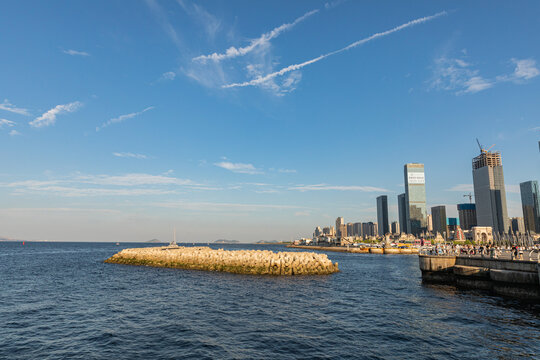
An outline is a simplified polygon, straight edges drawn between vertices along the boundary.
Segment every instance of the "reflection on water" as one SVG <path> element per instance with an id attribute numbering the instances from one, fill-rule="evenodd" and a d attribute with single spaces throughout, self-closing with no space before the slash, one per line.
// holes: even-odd
<path id="1" fill-rule="evenodd" d="M 21 359 L 50 357 L 55 358 L 214 358 L 396 358 L 404 359 L 433 358 L 499 358 L 534 357 L 540 347 L 540 318 L 538 306 L 439 285 L 422 285 L 417 256 L 387 256 L 364 254 L 328 253 L 331 260 L 339 262 L 341 273 L 325 276 L 288 277 L 254 276 L 106 264 L 102 261 L 124 247 L 141 246 L 133 244 L 65 243 L 0 243 L 0 358 Z M 279 246 L 231 245 L 211 246 L 215 248 L 286 250 Z"/>

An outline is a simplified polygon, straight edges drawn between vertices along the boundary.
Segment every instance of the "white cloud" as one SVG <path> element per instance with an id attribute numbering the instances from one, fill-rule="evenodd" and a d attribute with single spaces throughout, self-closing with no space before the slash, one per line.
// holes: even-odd
<path id="1" fill-rule="evenodd" d="M 172 71 L 168 71 L 168 72 L 163 73 L 160 78 L 160 80 L 174 80 L 176 77 L 176 73 Z"/>
<path id="2" fill-rule="evenodd" d="M 0 119 L 0 128 L 5 127 L 12 127 L 16 124 L 14 123 L 16 122 L 5 119 Z"/>
<path id="3" fill-rule="evenodd" d="M 58 105 L 51 109 L 46 112 L 39 117 L 30 122 L 29 121 L 30 126 L 38 128 L 53 125 L 55 124 L 57 115 L 74 112 L 82 106 L 82 102 L 77 101 L 62 105 Z"/>
<path id="4" fill-rule="evenodd" d="M 324 5 L 327 10 L 334 8 L 338 6 L 348 0 L 333 0 L 335 1 L 326 2 Z"/>
<path id="5" fill-rule="evenodd" d="M 113 155 L 117 157 L 126 158 L 146 159 L 148 159 L 148 156 L 143 154 L 138 154 L 127 152 L 114 152 Z"/>
<path id="6" fill-rule="evenodd" d="M 14 136 L 21 135 L 20 132 L 19 132 L 16 130 L 11 130 L 9 133 L 10 136 Z"/>
<path id="7" fill-rule="evenodd" d="M 119 123 L 124 121 L 135 117 L 142 114 L 147 111 L 154 109 L 154 105 L 146 108 L 141 111 L 127 114 L 121 115 L 116 118 L 113 118 L 103 123 L 100 127 L 96 127 L 96 131 L 100 131 L 102 129 L 111 125 L 112 124 Z"/>
<path id="8" fill-rule="evenodd" d="M 73 56 L 81 56 L 85 57 L 90 56 L 90 54 L 86 52 L 82 51 L 72 50 L 73 49 L 69 49 L 67 50 L 63 50 L 63 53 Z"/>
<path id="9" fill-rule="evenodd" d="M 6 99 L 4 99 L 4 100 L 0 105 L 0 110 L 4 110 L 10 112 L 18 114 L 23 115 L 29 116 L 30 114 L 27 109 L 21 108 L 17 108 Z"/>
<path id="10" fill-rule="evenodd" d="M 308 191 L 351 191 L 372 192 L 388 192 L 390 191 L 382 188 L 367 186 L 355 186 L 357 185 L 349 186 L 336 185 L 320 184 L 316 184 L 312 185 L 297 185 L 289 188 L 289 190 L 295 190 L 303 192 Z"/>
<path id="11" fill-rule="evenodd" d="M 515 77 L 521 79 L 525 79 L 527 80 L 535 77 L 539 75 L 540 73 L 539 69 L 536 66 L 536 61 L 532 59 L 525 59 L 519 60 L 514 58 L 512 61 L 516 66 L 514 73 Z"/>
<path id="12" fill-rule="evenodd" d="M 456 94 L 473 93 L 487 89 L 493 86 L 493 82 L 486 80 L 478 75 L 478 70 L 472 69 L 470 64 L 463 60 L 458 58 L 448 58 L 443 56 L 435 60 L 435 64 L 432 78 L 430 81 L 430 88 L 439 90 L 456 91 Z"/>
<path id="13" fill-rule="evenodd" d="M 479 76 L 475 76 L 465 81 L 464 85 L 465 89 L 460 92 L 467 93 L 474 93 L 490 88 L 495 84 Z"/>
<path id="14" fill-rule="evenodd" d="M 523 83 L 527 80 L 529 80 L 540 75 L 540 70 L 536 66 L 536 61 L 533 59 L 519 59 L 513 58 L 509 61 L 515 65 L 514 73 L 507 75 L 502 75 L 497 77 L 497 81 L 510 81 L 519 84 Z"/>
<path id="15" fill-rule="evenodd" d="M 459 58 L 448 58 L 443 56 L 435 60 L 433 75 L 430 81 L 430 88 L 440 90 L 456 91 L 457 95 L 469 93 L 476 93 L 490 88 L 501 82 L 512 82 L 518 84 L 524 83 L 525 81 L 540 75 L 540 70 L 537 69 L 535 60 L 531 59 L 527 59 L 519 60 L 514 58 L 510 60 L 515 66 L 514 72 L 510 74 L 499 75 L 492 79 L 486 79 L 479 75 L 478 69 L 473 69 L 471 64 Z"/>
<path id="16" fill-rule="evenodd" d="M 215 163 L 214 165 L 222 168 L 236 173 L 255 174 L 259 174 L 262 172 L 257 169 L 251 164 L 238 163 L 234 163 L 226 161 L 222 161 L 224 162 Z"/>
<path id="17" fill-rule="evenodd" d="M 233 46 L 227 49 L 225 53 L 215 53 L 208 55 L 203 55 L 193 58 L 194 61 L 203 61 L 211 60 L 217 62 L 225 59 L 229 59 L 241 56 L 244 56 L 253 51 L 258 47 L 267 46 L 270 40 L 277 37 L 282 33 L 291 29 L 296 25 L 310 16 L 318 12 L 320 10 L 313 10 L 306 13 L 292 22 L 283 24 L 273 29 L 269 32 L 263 34 L 258 38 L 252 40 L 248 46 L 237 48 Z"/>
<path id="18" fill-rule="evenodd" d="M 304 67 L 310 65 L 328 57 L 341 53 L 359 46 L 378 38 L 386 36 L 412 26 L 426 22 L 447 14 L 445 10 L 434 15 L 416 19 L 403 24 L 386 31 L 374 34 L 368 37 L 355 42 L 343 48 L 319 56 L 310 60 L 297 64 L 291 65 L 280 70 L 263 76 L 260 76 L 252 80 L 240 83 L 235 83 L 224 85 L 221 87 L 226 88 L 252 86 L 263 84 L 276 77 L 281 76 L 292 71 L 299 70 Z"/>

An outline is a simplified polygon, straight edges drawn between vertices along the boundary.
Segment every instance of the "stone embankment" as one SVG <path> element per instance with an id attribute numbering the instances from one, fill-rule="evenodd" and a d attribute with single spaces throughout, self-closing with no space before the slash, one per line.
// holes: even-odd
<path id="1" fill-rule="evenodd" d="M 131 248 L 123 250 L 104 261 L 108 263 L 188 269 L 198 270 L 219 271 L 242 274 L 295 275 L 322 275 L 338 272 L 338 263 L 332 263 L 325 254 L 319 254 L 304 252 L 274 252 L 266 250 L 238 250 L 230 251 L 221 249 L 215 250 L 208 247 L 153 247 L 149 248 Z"/>
<path id="2" fill-rule="evenodd" d="M 422 278 L 424 282 L 452 284 L 462 288 L 486 290 L 500 295 L 530 300 L 540 301 L 540 263 L 533 261 L 512 260 L 462 256 L 449 256 L 419 255 L 419 265 L 422 272 Z"/>

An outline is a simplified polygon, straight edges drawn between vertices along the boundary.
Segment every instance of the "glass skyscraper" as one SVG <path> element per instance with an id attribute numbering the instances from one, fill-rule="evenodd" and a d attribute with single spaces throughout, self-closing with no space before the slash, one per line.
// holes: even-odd
<path id="1" fill-rule="evenodd" d="M 427 215 L 426 208 L 425 181 L 424 164 L 412 163 L 404 165 L 404 174 L 406 210 L 406 214 L 407 232 L 414 235 L 418 235 L 425 231 L 427 224 L 426 219 Z"/>
<path id="2" fill-rule="evenodd" d="M 388 201 L 386 195 L 382 195 L 377 198 L 377 211 L 378 233 L 379 236 L 383 236 L 390 232 L 389 226 L 388 211 Z"/>
<path id="3" fill-rule="evenodd" d="M 540 233 L 540 195 L 539 186 L 537 181 L 528 181 L 520 184 L 521 199 L 522 203 L 525 231 Z"/>
<path id="4" fill-rule="evenodd" d="M 408 232 L 406 218 L 406 198 L 405 193 L 398 195 L 398 209 L 399 221 L 400 233 L 404 233 L 407 234 Z"/>

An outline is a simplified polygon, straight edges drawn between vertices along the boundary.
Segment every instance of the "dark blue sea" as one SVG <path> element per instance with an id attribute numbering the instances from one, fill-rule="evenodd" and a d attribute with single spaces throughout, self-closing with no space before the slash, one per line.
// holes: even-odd
<path id="1" fill-rule="evenodd" d="M 324 276 L 288 277 L 254 276 L 110 264 L 102 262 L 123 248 L 151 245 L 99 243 L 0 243 L 0 359 L 346 359 L 487 359 L 540 358 L 540 312 L 538 305 L 509 300 L 482 293 L 457 290 L 451 287 L 422 285 L 417 256 L 328 253 L 331 260 L 339 262 L 340 273 Z M 241 245 L 211 246 L 231 249 L 258 249 L 285 250 L 283 246 Z"/>

